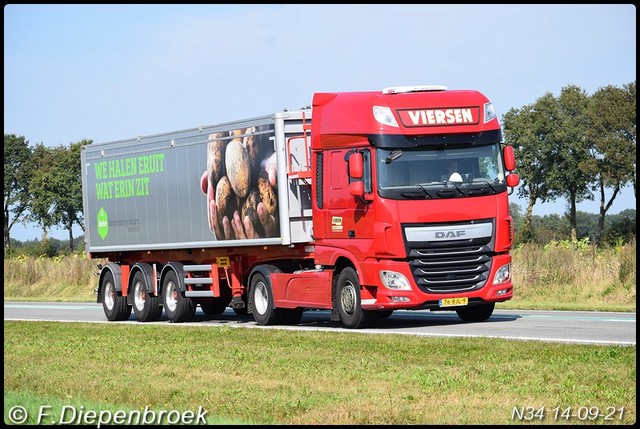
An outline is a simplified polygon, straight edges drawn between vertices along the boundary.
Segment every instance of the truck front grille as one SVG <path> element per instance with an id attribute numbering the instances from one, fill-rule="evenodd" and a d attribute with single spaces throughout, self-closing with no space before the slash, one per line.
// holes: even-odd
<path id="1" fill-rule="evenodd" d="M 404 225 L 404 236 L 408 259 L 415 282 L 422 291 L 429 293 L 450 293 L 477 290 L 486 284 L 491 268 L 492 256 L 494 252 L 494 219 L 483 219 L 467 222 L 455 223 L 421 224 Z"/>
<path id="2" fill-rule="evenodd" d="M 491 258 L 487 246 L 476 246 L 474 247 L 452 247 L 433 249 L 412 249 L 410 253 L 410 264 L 415 282 L 424 292 L 454 292 L 475 290 L 481 288 L 486 282 L 491 266 Z"/>

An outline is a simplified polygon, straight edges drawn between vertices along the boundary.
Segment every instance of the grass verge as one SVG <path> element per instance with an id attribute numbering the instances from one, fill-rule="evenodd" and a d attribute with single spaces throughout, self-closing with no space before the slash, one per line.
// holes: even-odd
<path id="1" fill-rule="evenodd" d="M 41 406 L 52 397 L 91 407 L 114 407 L 118 409 L 194 410 L 201 406 L 211 417 L 222 416 L 233 421 L 261 424 L 515 424 L 527 422 L 527 410 L 547 410 L 542 421 L 534 417 L 528 422 L 556 424 L 595 423 L 630 424 L 636 421 L 636 347 L 550 344 L 496 339 L 433 338 L 387 335 L 366 335 L 351 333 L 301 332 L 223 327 L 110 325 L 96 324 L 4 321 L 5 367 L 4 375 L 5 401 L 27 390 L 33 397 L 32 407 Z M 616 410 L 611 421 L 604 421 L 604 416 L 589 421 L 585 410 Z M 577 415 L 565 420 L 554 416 L 553 408 L 563 410 L 570 406 Z M 577 414 L 582 409 L 582 421 Z"/>

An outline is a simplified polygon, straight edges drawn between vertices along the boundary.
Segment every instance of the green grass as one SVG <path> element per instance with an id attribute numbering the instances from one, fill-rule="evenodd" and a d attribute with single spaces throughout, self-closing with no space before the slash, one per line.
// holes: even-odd
<path id="1" fill-rule="evenodd" d="M 589 407 L 625 409 L 623 419 L 608 423 L 630 424 L 636 420 L 636 347 L 573 345 L 494 339 L 430 338 L 390 335 L 369 335 L 350 332 L 303 332 L 223 327 L 152 325 L 100 324 L 4 321 L 5 370 L 5 422 L 7 418 L 7 401 L 32 408 L 50 404 L 58 410 L 67 402 L 84 405 L 84 409 L 139 410 L 146 407 L 157 410 L 197 410 L 201 405 L 210 418 L 221 417 L 237 422 L 267 424 L 520 424 L 513 411 L 524 408 Z M 578 424 L 577 418 L 558 422 L 549 417 L 544 423 Z"/>
<path id="2" fill-rule="evenodd" d="M 63 400 L 53 396 L 37 395 L 27 391 L 5 391 L 4 398 L 4 406 L 5 424 L 26 424 L 30 425 L 53 424 L 67 424 L 101 426 L 112 424 L 140 425 L 153 423 L 164 424 L 182 423 L 187 424 L 196 424 L 205 423 L 211 425 L 231 425 L 250 424 L 250 422 L 235 421 L 210 415 L 208 411 L 197 407 L 191 410 L 172 410 L 153 408 L 147 406 L 136 408 L 106 403 L 83 401 L 69 396 Z"/>

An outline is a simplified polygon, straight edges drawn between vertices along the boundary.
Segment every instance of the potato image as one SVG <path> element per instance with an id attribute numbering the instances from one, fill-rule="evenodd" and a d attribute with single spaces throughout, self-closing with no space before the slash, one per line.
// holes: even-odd
<path id="1" fill-rule="evenodd" d="M 244 203 L 242 207 L 242 217 L 243 221 L 247 215 L 251 222 L 256 233 L 261 237 L 265 237 L 265 233 L 264 228 L 258 216 L 257 207 L 260 202 L 261 202 L 259 194 L 256 189 L 252 189 L 249 194 Z"/>
<path id="2" fill-rule="evenodd" d="M 238 197 L 243 198 L 248 195 L 251 181 L 251 170 L 249 164 L 249 158 L 245 147 L 240 139 L 234 139 L 228 143 L 225 152 L 225 167 L 230 184 L 233 190 Z"/>
<path id="3" fill-rule="evenodd" d="M 263 169 L 258 176 L 257 187 L 261 200 L 265 205 L 270 215 L 276 216 L 277 206 L 277 197 L 274 188 L 270 185 L 267 172 Z"/>
<path id="4" fill-rule="evenodd" d="M 260 168 L 261 158 L 261 152 L 260 141 L 259 136 L 253 135 L 255 128 L 251 127 L 246 129 L 245 134 L 246 134 L 243 140 L 244 145 L 248 155 L 251 172 L 251 176 L 254 181 L 257 179 Z"/>
<path id="5" fill-rule="evenodd" d="M 216 203 L 216 209 L 217 221 L 221 229 L 222 227 L 222 220 L 225 215 L 231 220 L 233 216 L 233 212 L 237 209 L 237 201 L 229 180 L 227 176 L 225 176 L 217 183 L 216 190 L 216 195 L 215 199 Z"/>
<path id="6" fill-rule="evenodd" d="M 213 187 L 215 187 L 219 180 L 226 174 L 225 167 L 225 148 L 227 141 L 222 139 L 227 134 L 218 132 L 209 135 L 209 139 L 207 155 L 207 170 L 209 173 L 209 179 Z"/>

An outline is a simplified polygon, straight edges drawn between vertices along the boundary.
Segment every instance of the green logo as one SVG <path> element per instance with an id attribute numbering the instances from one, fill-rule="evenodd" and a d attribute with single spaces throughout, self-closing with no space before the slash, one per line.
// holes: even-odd
<path id="1" fill-rule="evenodd" d="M 97 214 L 98 233 L 103 240 L 105 239 L 108 233 L 108 216 L 106 211 L 101 207 Z"/>

